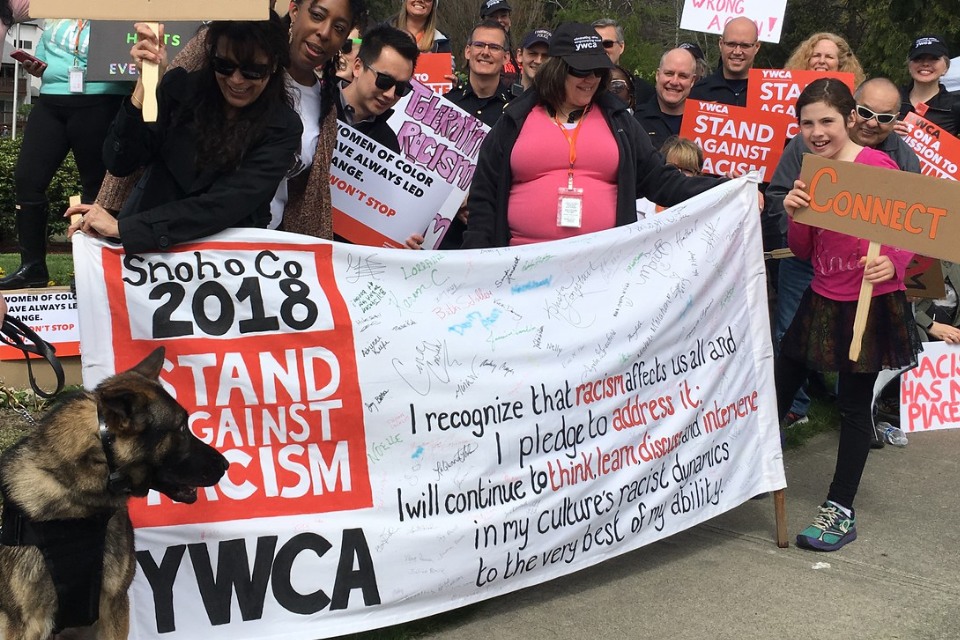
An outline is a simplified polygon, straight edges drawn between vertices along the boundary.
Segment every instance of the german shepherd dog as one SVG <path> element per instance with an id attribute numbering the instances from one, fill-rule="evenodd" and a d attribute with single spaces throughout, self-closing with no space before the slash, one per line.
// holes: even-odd
<path id="1" fill-rule="evenodd" d="M 104 640 L 127 639 L 129 627 L 129 604 L 127 592 L 135 573 L 134 538 L 126 503 L 130 496 L 145 496 L 151 488 L 185 504 L 197 501 L 197 487 L 216 485 L 229 465 L 219 452 L 197 439 L 187 427 L 188 413 L 159 383 L 165 351 L 160 347 L 134 368 L 104 380 L 92 393 L 78 392 L 63 400 L 44 417 L 35 430 L 0 456 L 0 489 L 3 495 L 3 521 L 0 530 L 0 630 L 5 630 L 5 640 L 42 640 L 61 629 L 91 625 L 95 637 Z"/>

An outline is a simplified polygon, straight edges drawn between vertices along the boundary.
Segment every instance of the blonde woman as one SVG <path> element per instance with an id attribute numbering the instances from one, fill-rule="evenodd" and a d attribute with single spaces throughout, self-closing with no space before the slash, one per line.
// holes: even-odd
<path id="1" fill-rule="evenodd" d="M 452 46 L 448 37 L 437 29 L 437 6 L 440 0 L 403 0 L 398 14 L 389 20 L 390 24 L 411 34 L 417 41 L 419 50 L 424 53 L 452 53 Z"/>
<path id="2" fill-rule="evenodd" d="M 814 70 L 848 72 L 854 74 L 854 87 L 859 86 L 866 78 L 862 67 L 848 43 L 841 37 L 835 34 L 827 32 L 820 32 L 809 37 L 794 50 L 784 67 L 788 70 Z"/>

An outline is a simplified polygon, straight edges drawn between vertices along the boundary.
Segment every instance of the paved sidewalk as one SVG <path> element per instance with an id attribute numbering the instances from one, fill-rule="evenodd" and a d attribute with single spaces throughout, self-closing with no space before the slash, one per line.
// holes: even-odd
<path id="1" fill-rule="evenodd" d="M 777 549 L 772 500 L 751 501 L 703 525 L 573 575 L 462 609 L 462 621 L 423 637 L 442 640 L 542 640 L 668 639 L 672 640 L 823 639 L 960 639 L 960 431 L 942 431 L 912 436 L 907 448 L 888 447 L 871 452 L 857 500 L 858 540 L 835 553 L 817 553 L 796 548 L 794 535 L 809 523 L 826 494 L 836 454 L 836 433 L 817 436 L 801 449 L 786 452 L 788 523 L 792 547 Z"/>

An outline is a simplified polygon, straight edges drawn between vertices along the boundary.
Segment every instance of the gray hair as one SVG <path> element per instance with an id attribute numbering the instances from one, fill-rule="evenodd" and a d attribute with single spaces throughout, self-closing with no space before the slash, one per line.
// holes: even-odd
<path id="1" fill-rule="evenodd" d="M 624 43 L 624 33 L 623 29 L 615 20 L 607 18 L 595 20 L 591 25 L 592 27 L 597 28 L 614 27 L 618 43 Z"/>

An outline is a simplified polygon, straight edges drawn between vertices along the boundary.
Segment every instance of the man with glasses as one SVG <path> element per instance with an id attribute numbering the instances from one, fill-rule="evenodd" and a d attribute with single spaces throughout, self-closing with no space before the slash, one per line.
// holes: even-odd
<path id="1" fill-rule="evenodd" d="M 460 83 L 444 96 L 449 100 L 491 127 L 496 123 L 512 96 L 508 88 L 501 83 L 500 76 L 506 54 L 507 40 L 506 32 L 500 23 L 492 20 L 485 20 L 475 27 L 465 48 L 465 57 L 468 63 L 468 80 Z"/>
<path id="2" fill-rule="evenodd" d="M 757 25 L 750 18 L 740 17 L 732 20 L 726 25 L 719 41 L 719 47 L 721 58 L 721 68 L 714 73 L 700 80 L 690 93 L 690 97 L 698 100 L 714 102 L 737 106 L 746 106 L 748 77 L 760 45 Z"/>
<path id="3" fill-rule="evenodd" d="M 645 104 L 637 107 L 635 116 L 648 135 L 655 149 L 660 150 L 665 140 L 674 135 L 679 135 L 686 101 L 697 79 L 697 62 L 692 52 L 685 48 L 677 48 L 666 52 L 662 57 L 656 75 L 655 96 Z"/>
<path id="4" fill-rule="evenodd" d="M 400 148 L 396 134 L 387 123 L 393 112 L 393 107 L 409 90 L 419 52 L 415 41 L 405 32 L 383 23 L 365 33 L 353 66 L 353 82 L 341 87 L 337 104 L 338 119 L 399 154 Z"/>
<path id="5" fill-rule="evenodd" d="M 625 49 L 624 29 L 614 20 L 605 18 L 596 20 L 591 24 L 601 38 L 605 52 L 614 64 L 619 66 L 622 55 Z M 633 80 L 635 104 L 640 105 L 645 103 L 652 99 L 655 93 L 654 88 L 649 82 L 634 74 Z"/>

